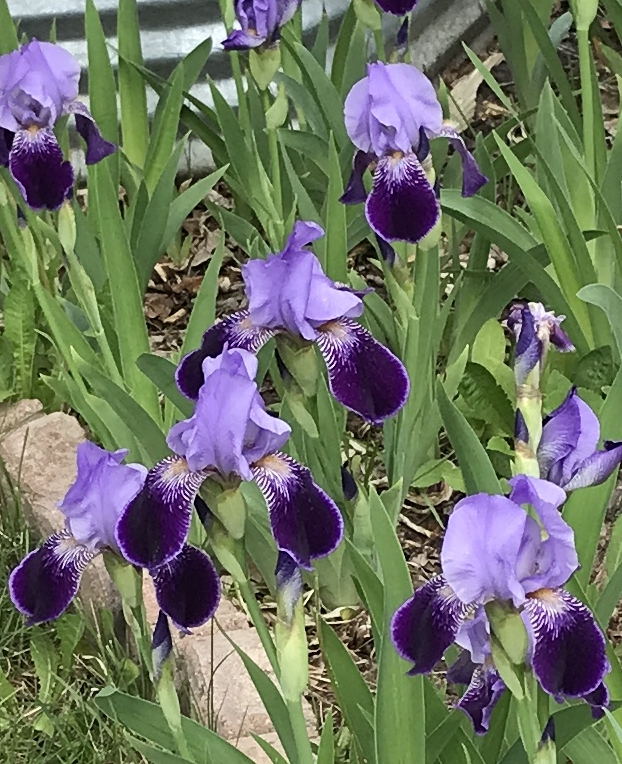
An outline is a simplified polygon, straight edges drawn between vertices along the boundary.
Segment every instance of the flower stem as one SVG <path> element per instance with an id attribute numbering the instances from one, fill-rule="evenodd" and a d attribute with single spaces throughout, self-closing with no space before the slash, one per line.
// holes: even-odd
<path id="1" fill-rule="evenodd" d="M 276 649 L 274 642 L 249 581 L 247 579 L 244 581 L 238 581 L 238 585 L 240 593 L 245 603 L 252 621 L 257 631 L 272 668 L 278 676 L 279 674 L 279 668 Z"/>
<path id="2" fill-rule="evenodd" d="M 282 216 L 282 193 L 278 139 L 275 128 L 267 128 L 269 153 L 271 165 L 270 172 L 277 212 Z M 271 105 L 267 87 L 262 93 L 262 101 L 265 115 L 271 107 Z"/>
<path id="3" fill-rule="evenodd" d="M 376 50 L 377 54 L 379 60 L 386 63 L 387 58 L 385 45 L 382 28 L 374 30 L 374 38 L 376 46 Z"/>
<path id="4" fill-rule="evenodd" d="M 297 702 L 289 700 L 286 702 L 297 750 L 297 764 L 313 764 L 314 759 L 310 743 L 301 698 Z"/>

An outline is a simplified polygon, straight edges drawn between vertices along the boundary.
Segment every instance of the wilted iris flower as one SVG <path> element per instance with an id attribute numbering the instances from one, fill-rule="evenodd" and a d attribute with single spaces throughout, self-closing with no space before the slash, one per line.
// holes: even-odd
<path id="1" fill-rule="evenodd" d="M 510 498 L 477 493 L 460 501 L 449 519 L 441 553 L 442 572 L 421 588 L 395 613 L 392 624 L 392 638 L 400 655 L 414 664 L 411 674 L 427 673 L 440 661 L 446 649 L 455 642 L 469 652 L 448 673 L 449 680 L 470 685 L 458 706 L 470 716 L 478 734 L 487 731 L 491 710 L 504 688 L 492 658 L 490 608 L 495 603 L 509 613 L 519 613 L 527 632 L 528 644 L 526 659 L 544 690 L 560 702 L 565 698 L 584 698 L 599 713 L 609 700 L 603 679 L 610 668 L 606 656 L 605 639 L 589 608 L 562 588 L 578 567 L 573 531 L 562 518 L 557 508 L 565 501 L 565 492 L 556 485 L 540 479 L 519 475 L 510 481 L 513 489 Z M 520 504 L 532 504 L 537 514 L 539 523 L 522 508 Z"/>
<path id="2" fill-rule="evenodd" d="M 577 389 L 573 387 L 562 404 L 545 418 L 537 454 L 542 477 L 560 486 L 567 491 L 599 484 L 605 481 L 622 462 L 622 442 L 605 441 L 604 450 L 596 450 L 600 439 L 600 426 L 597 416 L 588 405 L 578 396 Z"/>
<path id="3" fill-rule="evenodd" d="M 33 40 L 17 50 L 0 57 L 0 153 L 0 163 L 8 167 L 29 206 L 35 209 L 58 209 L 70 193 L 74 178 L 71 164 L 64 157 L 53 130 L 60 117 L 74 114 L 77 131 L 86 141 L 86 164 L 96 163 L 115 151 L 116 147 L 103 139 L 87 107 L 77 99 L 80 74 L 80 66 L 74 57 L 61 47 L 50 43 Z"/>
<path id="4" fill-rule="evenodd" d="M 369 224 L 376 234 L 386 241 L 400 240 L 415 243 L 424 238 L 439 221 L 440 209 L 434 185 L 429 148 L 429 139 L 447 138 L 462 158 L 463 172 L 462 196 L 473 196 L 487 181 L 457 130 L 443 122 L 442 109 L 430 80 L 414 66 L 403 63 L 386 64 L 378 62 L 368 65 L 367 76 L 355 84 L 346 98 L 344 109 L 346 130 L 357 151 L 354 158 L 353 172 L 341 201 L 347 204 L 366 203 L 366 214 Z M 374 166 L 372 190 L 368 197 L 362 176 L 370 164 Z"/>
<path id="5" fill-rule="evenodd" d="M 575 348 L 567 335 L 560 326 L 566 316 L 555 316 L 554 312 L 546 311 L 541 303 L 530 302 L 526 305 L 517 306 L 511 312 L 508 318 L 508 326 L 515 336 L 517 341 L 515 353 L 515 377 L 517 385 L 523 385 L 529 375 L 536 367 L 543 368 L 549 346 L 552 345 L 561 352 L 573 352 Z"/>
<path id="6" fill-rule="evenodd" d="M 120 521 L 127 506 L 140 493 L 148 472 L 142 465 L 121 463 L 128 451 L 122 449 L 112 453 L 86 441 L 77 448 L 77 477 L 59 506 L 66 518 L 66 529 L 47 538 L 42 546 L 28 554 L 10 576 L 9 587 L 12 600 L 19 611 L 26 615 L 28 624 L 33 625 L 57 618 L 69 605 L 78 592 L 82 573 L 93 558 L 105 549 L 120 554 L 117 535 Z M 220 595 L 219 577 L 212 562 L 204 552 L 185 544 L 161 566 L 149 566 L 159 606 L 178 626 L 185 629 L 198 626 L 214 614 Z"/>
<path id="7" fill-rule="evenodd" d="M 207 478 L 218 481 L 224 488 L 237 488 L 242 481 L 255 481 L 265 498 L 275 540 L 280 551 L 286 552 L 298 566 L 310 569 L 312 559 L 330 554 L 342 540 L 343 522 L 337 506 L 314 482 L 308 469 L 279 451 L 290 435 L 290 426 L 267 412 L 254 380 L 257 369 L 257 357 L 242 349 L 225 350 L 218 358 L 205 358 L 203 365 L 204 382 L 200 388 L 194 415 L 171 428 L 167 442 L 175 455 L 166 458 L 149 471 L 143 490 L 130 504 L 119 525 L 118 537 L 124 556 L 138 566 L 153 567 L 163 565 L 176 556 L 185 544 L 190 528 L 193 504 L 198 490 Z"/>
<path id="8" fill-rule="evenodd" d="M 239 311 L 209 329 L 205 334 L 200 348 L 184 358 L 177 370 L 177 384 L 184 395 L 195 401 L 203 381 L 202 364 L 207 357 L 219 355 L 226 342 L 231 347 L 240 347 L 255 353 L 272 337 L 280 335 L 290 339 L 301 348 L 315 343 L 325 360 L 331 392 L 340 403 L 376 424 L 393 415 L 405 404 L 409 390 L 408 376 L 401 362 L 353 319 L 361 315 L 364 308 L 361 294 L 330 280 L 324 273 L 316 256 L 303 247 L 325 234 L 319 225 L 308 222 L 297 222 L 282 252 L 270 256 L 265 260 L 252 260 L 243 266 L 242 273 L 249 302 L 248 310 Z"/>
<path id="9" fill-rule="evenodd" d="M 293 18 L 302 0 L 235 0 L 235 13 L 242 29 L 233 31 L 223 43 L 224 50 L 245 50 L 255 48 L 265 44 L 270 45 L 278 42 L 280 29 Z"/>

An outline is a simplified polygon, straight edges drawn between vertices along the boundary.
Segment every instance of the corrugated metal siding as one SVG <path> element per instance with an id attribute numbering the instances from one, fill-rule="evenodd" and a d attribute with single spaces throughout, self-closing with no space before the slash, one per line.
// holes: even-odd
<path id="1" fill-rule="evenodd" d="M 220 17 L 218 0 L 137 0 L 145 65 L 162 76 L 168 76 L 177 62 L 208 37 L 212 38 L 215 47 L 206 67 L 210 75 L 218 84 L 220 92 L 234 105 L 236 99 L 235 88 L 230 76 L 229 57 L 219 44 L 227 36 Z M 481 26 L 485 10 L 485 0 L 420 0 L 412 19 L 411 50 L 414 63 L 433 73 L 445 64 L 462 39 L 471 39 Z M 7 0 L 14 19 L 19 21 L 21 31 L 29 37 L 48 39 L 52 25 L 56 20 L 57 41 L 70 51 L 86 69 L 87 65 L 86 43 L 84 39 L 84 0 Z M 352 0 L 303 0 L 303 27 L 310 44 L 325 7 L 331 21 L 331 31 L 336 34 L 339 21 Z M 95 0 L 111 50 L 111 57 L 115 65 L 117 0 Z M 202 173 L 210 163 L 210 158 L 201 145 L 194 143 L 188 149 L 181 168 L 182 173 Z M 193 95 L 208 103 L 212 102 L 209 87 L 203 82 L 193 88 Z M 392 37 L 397 29 L 397 19 L 385 14 L 385 36 Z M 151 90 L 148 95 L 150 110 L 154 110 L 157 97 Z"/>

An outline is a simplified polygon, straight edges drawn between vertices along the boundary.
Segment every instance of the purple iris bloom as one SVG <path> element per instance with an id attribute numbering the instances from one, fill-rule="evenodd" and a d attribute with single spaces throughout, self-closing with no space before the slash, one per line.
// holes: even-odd
<path id="1" fill-rule="evenodd" d="M 177 370 L 177 382 L 182 394 L 196 401 L 203 379 L 202 364 L 206 358 L 218 355 L 226 344 L 256 353 L 271 337 L 285 333 L 301 347 L 315 342 L 326 363 L 331 393 L 341 403 L 375 425 L 398 412 L 409 395 L 409 378 L 401 362 L 353 319 L 361 315 L 364 308 L 361 294 L 331 280 L 325 275 L 316 256 L 304 246 L 324 235 L 322 228 L 314 223 L 297 222 L 282 252 L 270 256 L 265 260 L 252 260 L 243 266 L 242 273 L 249 302 L 248 310 L 238 311 L 205 332 L 200 348 L 183 358 Z"/>
<path id="2" fill-rule="evenodd" d="M 341 201 L 347 204 L 366 203 L 366 216 L 370 226 L 377 235 L 386 241 L 400 240 L 415 243 L 421 240 L 434 228 L 440 217 L 440 207 L 432 178 L 433 172 L 429 155 L 429 139 L 447 138 L 462 158 L 463 172 L 462 196 L 473 196 L 487 181 L 458 132 L 443 121 L 442 109 L 430 80 L 414 66 L 403 63 L 386 64 L 378 62 L 368 65 L 367 76 L 355 84 L 346 98 L 344 109 L 346 130 L 357 151 L 354 158 L 353 171 Z M 368 197 L 362 176 L 370 164 L 374 166 L 373 187 Z"/>
<path id="3" fill-rule="evenodd" d="M 27 617 L 27 624 L 33 625 L 57 618 L 67 608 L 78 592 L 81 576 L 89 562 L 105 548 L 120 554 L 118 538 L 119 525 L 127 506 L 141 493 L 148 472 L 142 465 L 121 463 L 128 451 L 121 450 L 111 453 L 87 441 L 77 448 L 77 477 L 59 506 L 66 518 L 65 530 L 51 536 L 37 549 L 28 554 L 11 574 L 9 584 L 11 597 L 17 609 Z M 149 566 L 159 606 L 181 629 L 196 627 L 210 618 L 216 610 L 220 595 L 220 581 L 214 565 L 204 552 L 186 544 L 179 548 L 177 555 L 161 566 Z"/>
<path id="4" fill-rule="evenodd" d="M 337 506 L 313 481 L 310 471 L 279 450 L 288 439 L 291 431 L 287 424 L 267 412 L 254 380 L 257 369 L 257 358 L 246 350 L 226 348 L 218 358 L 205 358 L 203 362 L 204 383 L 200 388 L 194 416 L 177 424 L 169 431 L 168 444 L 175 455 L 164 459 L 149 471 L 143 490 L 131 503 L 120 522 L 118 530 L 119 543 L 125 557 L 135 564 L 147 567 L 160 566 L 176 556 L 185 544 L 190 528 L 193 504 L 198 490 L 207 478 L 217 480 L 226 488 L 235 488 L 243 481 L 255 481 L 267 503 L 273 534 L 279 550 L 287 553 L 298 566 L 311 570 L 311 560 L 330 554 L 340 543 L 343 532 L 343 521 Z"/>
<path id="5" fill-rule="evenodd" d="M 596 485 L 605 482 L 622 461 L 622 442 L 605 441 L 603 450 L 596 450 L 600 439 L 600 425 L 597 417 L 590 407 L 579 397 L 576 388 L 572 388 L 563 403 L 545 419 L 537 454 L 541 476 L 569 491 L 584 487 Z"/>
<path id="6" fill-rule="evenodd" d="M 74 114 L 77 130 L 86 142 L 86 163 L 92 165 L 114 152 L 116 147 L 103 139 L 90 113 L 84 104 L 77 100 L 80 66 L 74 57 L 64 49 L 51 43 L 33 40 L 17 50 L 0 57 L 0 163 L 8 167 L 29 206 L 34 209 L 58 209 L 70 194 L 74 179 L 71 163 L 65 161 L 53 130 L 55 124 L 62 116 Z"/>
<path id="7" fill-rule="evenodd" d="M 233 31 L 222 44 L 225 50 L 246 50 L 258 47 L 265 44 L 270 45 L 278 42 L 280 29 L 292 19 L 301 3 L 301 0 L 235 0 L 235 14 L 242 29 Z"/>
<path id="8" fill-rule="evenodd" d="M 542 368 L 550 343 L 561 352 L 571 352 L 575 349 L 567 334 L 560 328 L 565 316 L 557 316 L 552 312 L 546 311 L 541 303 L 530 302 L 526 305 L 518 305 L 511 311 L 507 321 L 509 329 L 513 332 L 516 338 L 515 363 L 515 376 L 517 385 L 524 384 L 528 376 L 539 363 Z"/>
<path id="9" fill-rule="evenodd" d="M 420 588 L 394 615 L 391 628 L 393 641 L 401 656 L 414 664 L 411 674 L 427 673 L 440 661 L 446 649 L 455 641 L 468 652 L 448 674 L 448 680 L 468 684 L 468 689 L 457 705 L 471 717 L 476 731 L 481 734 L 487 731 L 491 712 L 503 689 L 503 683 L 494 666 L 489 641 L 490 628 L 485 609 L 487 603 L 497 601 L 521 614 L 529 639 L 528 661 L 543 689 L 559 702 L 566 698 L 585 698 L 599 714 L 609 701 L 603 679 L 610 668 L 606 655 L 605 639 L 589 608 L 562 588 L 578 567 L 573 531 L 562 518 L 557 508 L 565 501 L 565 492 L 556 485 L 541 479 L 520 475 L 511 480 L 512 492 L 509 498 L 484 494 L 470 496 L 460 501 L 449 519 L 441 553 L 442 573 Z M 527 514 L 521 504 L 532 504 L 540 522 Z"/>

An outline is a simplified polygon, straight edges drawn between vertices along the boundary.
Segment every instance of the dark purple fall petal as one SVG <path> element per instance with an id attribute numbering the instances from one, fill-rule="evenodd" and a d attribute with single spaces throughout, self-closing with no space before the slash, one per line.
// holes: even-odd
<path id="1" fill-rule="evenodd" d="M 614 442 L 608 441 L 604 443 L 605 449 L 594 453 L 578 465 L 571 479 L 563 484 L 564 490 L 569 491 L 584 487 L 597 485 L 605 482 L 619 466 L 622 461 L 622 442 Z"/>
<path id="2" fill-rule="evenodd" d="M 610 699 L 609 691 L 605 683 L 603 681 L 594 691 L 583 696 L 583 698 L 592 708 L 592 717 L 597 720 L 603 717 L 605 710 L 609 707 Z"/>
<path id="3" fill-rule="evenodd" d="M 416 244 L 433 229 L 440 217 L 440 208 L 433 189 L 420 163 L 414 154 L 398 154 L 381 157 L 375 170 L 372 190 L 366 202 L 366 215 L 370 226 L 377 235 L 388 241 L 400 240 Z"/>
<path id="4" fill-rule="evenodd" d="M 158 463 L 149 471 L 143 488 L 125 509 L 118 522 L 116 532 L 119 549 L 128 561 L 136 565 L 153 570 L 167 562 L 180 553 L 186 541 L 190 527 L 194 499 L 206 476 L 203 472 L 190 472 L 185 460 L 172 455 Z"/>
<path id="5" fill-rule="evenodd" d="M 52 130 L 47 128 L 41 129 L 33 128 L 19 131 L 15 134 L 9 157 L 9 168 L 27 203 L 34 210 L 47 209 L 56 211 L 66 199 L 74 180 L 73 170 L 70 163 L 64 160 L 62 151 Z"/>
<path id="6" fill-rule="evenodd" d="M 167 616 L 164 611 L 160 610 L 153 634 L 151 647 L 152 651 L 153 672 L 156 683 L 161 678 L 163 666 L 172 651 L 173 645 Z"/>
<path id="7" fill-rule="evenodd" d="M 454 641 L 459 628 L 464 619 L 469 615 L 471 607 L 461 602 L 447 584 L 443 575 L 435 577 L 422 587 L 395 612 L 391 624 L 391 638 L 400 656 L 414 665 L 409 674 L 420 674 L 429 673 L 442 658 L 445 651 Z"/>
<path id="8" fill-rule="evenodd" d="M 81 576 L 84 570 L 95 554 L 86 547 L 78 544 L 69 531 L 63 531 L 49 537 L 41 547 L 29 553 L 12 572 L 9 581 L 10 596 L 16 608 L 27 617 L 27 625 L 31 626 L 59 617 L 69 605 L 78 592 Z"/>
<path id="9" fill-rule="evenodd" d="M 197 628 L 211 618 L 217 609 L 221 593 L 220 579 L 214 564 L 206 553 L 186 543 L 180 553 L 163 565 L 151 571 L 158 604 L 162 611 L 171 618 L 174 624 L 183 629 Z"/>
<path id="10" fill-rule="evenodd" d="M 353 168 L 345 190 L 343 194 L 340 198 L 340 202 L 349 205 L 363 203 L 367 198 L 368 194 L 364 184 L 364 174 L 368 167 L 375 158 L 373 154 L 364 152 L 359 150 L 355 154 L 353 161 Z"/>
<path id="11" fill-rule="evenodd" d="M 377 3 L 383 11 L 399 16 L 404 15 L 412 11 L 418 0 L 376 0 Z"/>
<path id="12" fill-rule="evenodd" d="M 448 683 L 468 685 L 470 684 L 474 673 L 478 665 L 471 660 L 470 652 L 465 649 L 460 654 L 458 658 L 447 670 L 446 679 Z"/>
<path id="13" fill-rule="evenodd" d="M 495 706 L 506 688 L 505 684 L 494 669 L 489 669 L 480 665 L 475 668 L 468 689 L 455 706 L 461 710 L 471 719 L 476 734 L 481 735 L 485 734 L 489 728 L 491 716 Z"/>
<path id="14" fill-rule="evenodd" d="M 401 361 L 385 347 L 374 339 L 368 331 L 349 318 L 327 323 L 319 328 L 316 342 L 325 360 L 328 372 L 330 391 L 339 402 L 373 424 L 381 424 L 385 419 L 394 415 L 402 408 L 408 398 L 410 387 L 409 377 Z"/>
<path id="15" fill-rule="evenodd" d="M 381 256 L 388 265 L 392 267 L 395 263 L 397 256 L 395 250 L 390 243 L 386 241 L 380 236 L 376 235 L 376 239 Z"/>
<path id="16" fill-rule="evenodd" d="M 186 355 L 181 361 L 176 371 L 176 383 L 183 395 L 192 400 L 197 400 L 200 388 L 204 381 L 202 366 L 204 360 L 209 357 L 217 357 L 222 353 L 225 343 L 230 348 L 240 348 L 256 354 L 266 342 L 278 333 L 277 331 L 254 326 L 250 322 L 248 311 L 238 311 L 208 329 L 203 336 L 200 348 Z"/>
<path id="17" fill-rule="evenodd" d="M 343 534 L 343 521 L 340 511 L 333 501 L 313 480 L 310 470 L 284 454 L 277 452 L 260 459 L 252 468 L 254 479 L 264 496 L 268 508 L 273 534 L 279 550 L 288 553 L 295 563 L 301 567 L 311 569 L 313 559 L 327 556 L 340 544 Z"/>
<path id="18" fill-rule="evenodd" d="M 69 113 L 73 114 L 75 117 L 76 128 L 81 137 L 85 140 L 86 146 L 85 160 L 87 165 L 92 165 L 102 160 L 116 151 L 117 147 L 112 143 L 103 138 L 96 123 L 87 107 L 82 103 L 78 101 L 74 101 L 68 108 Z"/>
<path id="19" fill-rule="evenodd" d="M 4 166 L 8 166 L 9 162 L 11 148 L 13 143 L 14 133 L 4 128 L 0 127 L 0 165 Z"/>
<path id="20" fill-rule="evenodd" d="M 543 689 L 559 701 L 565 698 L 578 698 L 586 696 L 598 689 L 610 667 L 606 654 L 605 639 L 590 610 L 582 603 L 563 589 L 542 589 L 529 595 L 523 611 L 523 619 L 531 636 L 532 646 L 532 667 Z"/>

